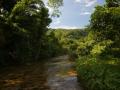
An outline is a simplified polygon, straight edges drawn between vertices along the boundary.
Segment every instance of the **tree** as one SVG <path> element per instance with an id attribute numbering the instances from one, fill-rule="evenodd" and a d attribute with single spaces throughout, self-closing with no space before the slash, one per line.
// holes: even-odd
<path id="1" fill-rule="evenodd" d="M 93 29 L 96 33 L 96 38 L 101 37 L 98 39 L 102 38 L 100 39 L 109 39 L 113 40 L 117 37 L 119 37 L 120 29 L 119 31 L 120 22 L 119 24 L 120 16 L 120 12 L 119 14 L 120 9 L 119 7 L 117 8 L 109 8 L 98 6 L 97 5 L 95 12 L 92 14 L 91 19 L 91 23 L 92 31 Z"/>
<path id="2" fill-rule="evenodd" d="M 51 21 L 50 17 L 49 19 L 48 9 L 46 8 L 45 7 L 44 3 L 40 0 L 20 0 L 16 2 L 16 4 L 11 3 L 11 5 L 7 10 L 4 6 L 4 5 L 0 7 L 1 11 L 0 16 L 0 34 L 2 34 L 0 37 L 0 43 L 2 43 L 1 47 L 0 48 L 0 53 L 2 53 L 3 55 L 5 57 L 0 57 L 0 61 L 4 61 L 6 60 L 10 62 L 26 60 L 29 59 L 27 60 L 33 59 L 31 60 L 37 59 L 39 58 L 41 46 L 41 39 L 44 34 L 47 30 L 47 27 Z M 1 3 L 3 3 L 4 2 L 7 7 L 8 2 L 5 2 L 6 0 Z M 5 53 L 3 54 L 3 50 Z"/>
<path id="3" fill-rule="evenodd" d="M 19 0 L 1 0 L 0 3 L 0 8 L 5 9 L 3 10 L 11 11 L 14 6 L 17 2 Z"/>
<path id="4" fill-rule="evenodd" d="M 109 40 L 107 41 L 111 40 L 113 43 L 110 44 L 112 45 L 108 45 L 109 47 L 108 46 L 109 50 L 107 51 L 112 52 L 112 48 L 118 48 L 117 51 L 118 49 L 117 53 L 119 54 L 120 53 L 119 50 L 120 42 L 119 44 L 120 40 L 120 22 L 119 24 L 120 20 L 120 6 L 115 6 L 118 5 L 119 5 L 119 1 L 117 0 L 113 0 L 117 2 L 114 2 L 113 3 L 113 4 L 115 3 L 115 5 L 109 6 L 106 7 L 107 4 L 108 6 L 108 3 L 111 3 L 110 0 L 108 0 L 105 6 L 101 6 L 97 6 L 94 13 L 92 14 L 90 24 L 92 33 L 93 31 L 94 33 L 94 40 L 97 40 L 95 41 L 100 42 L 104 40 Z"/>
<path id="5" fill-rule="evenodd" d="M 59 10 L 59 7 L 63 6 L 63 0 L 48 0 L 48 6 L 52 8 L 53 10 L 52 16 L 55 17 L 59 17 L 61 13 Z"/>
<path id="6" fill-rule="evenodd" d="M 106 6 L 109 7 L 119 7 L 120 5 L 120 0 L 106 0 Z"/>

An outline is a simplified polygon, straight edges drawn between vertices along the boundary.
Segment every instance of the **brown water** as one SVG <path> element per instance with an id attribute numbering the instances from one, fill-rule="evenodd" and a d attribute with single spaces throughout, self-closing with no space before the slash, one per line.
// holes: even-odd
<path id="1" fill-rule="evenodd" d="M 48 62 L 47 66 L 48 64 L 48 68 L 49 67 L 47 72 L 49 73 L 48 80 L 48 85 L 49 85 L 51 90 L 82 90 L 82 89 L 78 83 L 77 80 L 77 74 L 74 68 L 74 62 L 69 61 L 68 56 L 62 56 L 52 59 L 52 62 Z"/>
<path id="2" fill-rule="evenodd" d="M 68 60 L 68 56 L 66 55 L 67 56 L 62 56 L 55 58 L 52 59 L 45 63 L 36 63 L 28 64 L 24 66 L 15 67 L 11 67 L 7 68 L 0 72 L 0 90 L 82 90 L 80 86 L 77 81 L 76 72 L 74 69 L 74 62 L 72 62 Z"/>

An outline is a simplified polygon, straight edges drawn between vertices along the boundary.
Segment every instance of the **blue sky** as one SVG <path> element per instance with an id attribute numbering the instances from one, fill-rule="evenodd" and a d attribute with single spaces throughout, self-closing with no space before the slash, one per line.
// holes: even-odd
<path id="1" fill-rule="evenodd" d="M 64 0 L 64 6 L 61 7 L 60 10 L 62 14 L 61 14 L 59 18 L 53 18 L 53 20 L 51 24 L 50 23 L 50 28 L 61 28 L 70 29 L 79 28 L 83 28 L 87 25 L 89 24 L 90 17 L 92 12 L 94 11 L 94 7 L 97 5 L 102 5 L 104 2 L 104 0 Z M 52 10 L 49 11 L 52 12 Z"/>

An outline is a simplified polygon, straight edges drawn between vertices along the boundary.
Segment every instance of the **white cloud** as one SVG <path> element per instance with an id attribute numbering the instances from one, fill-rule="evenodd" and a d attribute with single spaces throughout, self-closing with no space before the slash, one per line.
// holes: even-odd
<path id="1" fill-rule="evenodd" d="M 80 15 L 90 15 L 92 13 L 90 12 L 81 12 Z"/>
<path id="2" fill-rule="evenodd" d="M 97 0 L 75 0 L 76 3 L 80 3 L 84 6 L 86 7 L 90 7 L 96 4 L 97 2 Z"/>
<path id="3" fill-rule="evenodd" d="M 79 29 L 84 27 L 82 27 L 70 26 L 59 26 L 55 27 L 51 27 L 49 28 L 58 29 Z"/>
<path id="4" fill-rule="evenodd" d="M 82 1 L 80 0 L 75 0 L 75 2 L 80 3 Z"/>
<path id="5" fill-rule="evenodd" d="M 56 25 L 60 24 L 61 22 L 60 18 L 56 18 L 53 23 Z"/>
<path id="6" fill-rule="evenodd" d="M 73 0 L 76 2 L 80 4 L 81 5 L 80 14 L 80 15 L 84 16 L 85 15 L 92 15 L 90 14 L 94 11 L 92 10 L 91 9 L 96 5 L 97 1 L 98 0 Z"/>
<path id="7" fill-rule="evenodd" d="M 85 0 L 85 5 L 86 7 L 90 7 L 96 4 L 97 2 L 97 0 Z"/>

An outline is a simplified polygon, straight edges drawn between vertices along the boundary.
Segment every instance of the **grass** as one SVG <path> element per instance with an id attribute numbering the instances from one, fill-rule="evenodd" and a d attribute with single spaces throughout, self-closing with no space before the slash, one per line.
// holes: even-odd
<path id="1" fill-rule="evenodd" d="M 119 59 L 112 58 L 112 59 L 105 60 L 101 60 L 97 58 L 89 57 L 82 57 L 78 59 L 77 62 L 77 68 L 78 78 L 83 80 L 86 88 L 86 90 L 120 90 L 120 72 Z"/>

